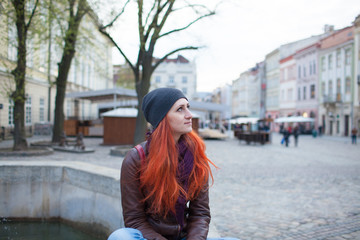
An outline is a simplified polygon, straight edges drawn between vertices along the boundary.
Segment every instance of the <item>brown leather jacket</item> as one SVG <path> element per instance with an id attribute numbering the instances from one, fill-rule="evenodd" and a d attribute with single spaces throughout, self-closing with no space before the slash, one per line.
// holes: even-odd
<path id="1" fill-rule="evenodd" d="M 171 214 L 168 214 L 166 219 L 160 216 L 152 214 L 147 214 L 147 206 L 150 206 L 149 202 L 144 203 L 141 201 L 144 197 L 143 193 L 140 189 L 139 176 L 139 172 L 141 161 L 137 151 L 134 147 L 127 154 L 122 164 L 121 173 L 121 193 L 123 213 L 125 227 L 139 229 L 147 240 L 161 240 L 172 239 L 177 240 L 186 237 L 187 240 L 197 240 L 206 239 L 208 234 L 210 219 L 210 215 L 208 191 L 208 186 L 204 186 L 204 190 L 200 192 L 196 199 L 190 201 L 185 212 L 188 213 L 184 217 L 184 227 L 183 231 L 180 231 L 180 226 L 177 222 L 176 218 Z M 141 144 L 146 153 L 146 142 Z"/>

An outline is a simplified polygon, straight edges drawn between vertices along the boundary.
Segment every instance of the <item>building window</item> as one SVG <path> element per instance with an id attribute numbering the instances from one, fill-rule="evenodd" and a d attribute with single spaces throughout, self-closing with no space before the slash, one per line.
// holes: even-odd
<path id="1" fill-rule="evenodd" d="M 303 76 L 306 77 L 306 67 L 304 65 L 303 70 Z"/>
<path id="2" fill-rule="evenodd" d="M 298 99 L 300 102 L 301 98 L 301 88 L 298 88 Z"/>
<path id="3" fill-rule="evenodd" d="M 44 122 L 45 120 L 45 113 L 44 115 L 45 109 L 45 100 L 44 98 L 40 98 L 39 107 L 39 120 L 40 122 Z"/>
<path id="4" fill-rule="evenodd" d="M 188 81 L 188 80 L 187 76 L 183 76 L 182 79 L 182 83 L 186 84 Z"/>
<path id="5" fill-rule="evenodd" d="M 350 65 L 351 63 L 351 53 L 350 49 L 346 49 L 345 54 L 345 63 L 346 65 Z"/>
<path id="6" fill-rule="evenodd" d="M 300 80 L 301 76 L 301 66 L 298 66 L 298 77 Z"/>
<path id="7" fill-rule="evenodd" d="M 348 94 L 351 92 L 351 81 L 350 77 L 346 77 L 345 84 L 345 93 Z"/>
<path id="8" fill-rule="evenodd" d="M 326 70 L 326 66 L 325 63 L 326 65 L 325 58 L 325 57 L 322 57 L 321 60 L 321 67 L 322 71 L 325 71 Z"/>
<path id="9" fill-rule="evenodd" d="M 293 90 L 291 87 L 289 90 L 288 88 L 288 91 L 287 96 L 288 94 L 287 99 L 289 101 L 293 100 Z"/>
<path id="10" fill-rule="evenodd" d="M 174 76 L 169 76 L 169 83 L 174 83 Z"/>
<path id="11" fill-rule="evenodd" d="M 30 125 L 31 123 L 31 97 L 29 96 L 26 97 L 25 108 L 25 124 Z"/>
<path id="12" fill-rule="evenodd" d="M 71 115 L 72 113 L 71 105 L 72 107 L 72 101 L 69 99 L 68 98 L 66 105 L 66 115 L 68 119 Z"/>
<path id="13" fill-rule="evenodd" d="M 161 77 L 160 76 L 156 76 L 155 79 L 156 84 L 157 83 L 161 83 Z"/>
<path id="14" fill-rule="evenodd" d="M 9 99 L 8 115 L 8 123 L 10 126 L 14 125 L 14 103 L 12 99 Z"/>
<path id="15" fill-rule="evenodd" d="M 337 50 L 336 55 L 336 64 L 337 68 L 340 68 L 341 66 L 341 51 L 339 50 Z"/>
<path id="16" fill-rule="evenodd" d="M 325 82 L 322 82 L 321 87 L 322 94 L 325 95 Z"/>
<path id="17" fill-rule="evenodd" d="M 315 99 L 315 84 L 312 84 L 310 87 L 310 97 L 311 99 Z"/>
<path id="18" fill-rule="evenodd" d="M 316 63 L 314 59 L 313 64 L 313 74 L 316 74 Z"/>
<path id="19" fill-rule="evenodd" d="M 9 60 L 14 61 L 18 60 L 17 59 L 17 30 L 15 24 L 9 24 L 8 29 L 8 56 Z"/>
<path id="20" fill-rule="evenodd" d="M 306 86 L 304 86 L 303 89 L 303 99 L 306 100 Z"/>
<path id="21" fill-rule="evenodd" d="M 313 74 L 312 71 L 312 63 L 310 61 L 309 66 L 309 75 L 311 76 Z"/>
<path id="22" fill-rule="evenodd" d="M 182 88 L 182 91 L 186 96 L 187 92 L 187 88 Z"/>
<path id="23" fill-rule="evenodd" d="M 328 93 L 330 97 L 333 93 L 333 91 L 332 80 L 329 80 Z"/>
<path id="24" fill-rule="evenodd" d="M 341 93 L 341 80 L 339 77 L 337 80 L 337 83 L 336 88 L 337 86 L 336 91 L 337 94 Z"/>
<path id="25" fill-rule="evenodd" d="M 338 119 L 336 122 L 336 133 L 339 134 L 340 132 L 340 124 Z"/>
<path id="26" fill-rule="evenodd" d="M 328 57 L 328 69 L 331 70 L 332 68 L 333 60 L 332 62 L 332 57 L 331 53 Z"/>
<path id="27" fill-rule="evenodd" d="M 73 67 L 74 71 L 73 72 L 74 76 L 73 77 L 73 82 L 76 83 L 77 83 L 77 66 L 76 61 L 72 61 L 74 62 Z"/>

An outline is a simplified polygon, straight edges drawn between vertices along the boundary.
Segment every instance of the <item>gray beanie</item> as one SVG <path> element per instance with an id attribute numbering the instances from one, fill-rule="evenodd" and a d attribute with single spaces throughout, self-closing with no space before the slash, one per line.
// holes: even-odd
<path id="1" fill-rule="evenodd" d="M 166 115 L 175 102 L 180 99 L 183 98 L 187 99 L 184 94 L 180 90 L 173 88 L 159 88 L 150 92 L 144 96 L 142 103 L 142 110 L 146 119 L 153 127 L 155 129 L 162 120 Z"/>

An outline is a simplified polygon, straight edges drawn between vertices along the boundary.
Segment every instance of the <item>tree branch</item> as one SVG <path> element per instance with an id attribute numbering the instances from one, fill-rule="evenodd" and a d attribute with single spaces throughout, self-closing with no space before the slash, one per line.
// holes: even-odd
<path id="1" fill-rule="evenodd" d="M 112 27 L 115 22 L 124 12 L 127 5 L 130 1 L 131 0 L 127 0 L 120 12 L 119 14 L 115 16 L 115 18 L 106 25 L 102 26 L 103 29 L 105 29 L 109 27 Z"/>
<path id="2" fill-rule="evenodd" d="M 174 29 L 159 36 L 158 38 L 162 38 L 163 37 L 171 34 L 177 32 L 182 31 L 188 28 L 195 23 L 203 18 L 211 16 L 215 14 L 215 12 L 210 12 L 210 13 L 203 15 L 199 17 L 193 21 L 191 22 L 187 25 L 181 28 L 175 29 Z"/>
<path id="3" fill-rule="evenodd" d="M 34 7 L 31 14 L 29 18 L 29 20 L 25 27 L 25 31 L 27 32 L 28 28 L 29 28 L 34 15 L 35 15 L 35 13 L 39 0 L 36 0 Z"/>
<path id="4" fill-rule="evenodd" d="M 120 53 L 124 58 L 125 60 L 129 65 L 134 72 L 135 72 L 135 68 L 131 62 L 127 57 L 125 54 L 115 41 L 111 36 L 109 36 L 111 35 L 104 30 L 106 29 L 101 26 L 98 27 L 98 28 L 100 32 L 104 35 L 113 43 Z"/>

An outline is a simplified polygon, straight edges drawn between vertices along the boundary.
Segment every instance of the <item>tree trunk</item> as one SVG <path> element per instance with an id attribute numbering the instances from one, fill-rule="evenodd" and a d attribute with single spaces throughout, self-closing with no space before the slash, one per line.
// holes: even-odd
<path id="1" fill-rule="evenodd" d="M 59 74 L 57 78 L 56 83 L 57 88 L 56 89 L 55 112 L 55 116 L 53 132 L 52 142 L 59 142 L 60 140 L 64 125 L 64 104 L 66 89 L 68 73 L 70 68 L 72 59 L 75 54 L 75 43 L 71 43 L 67 42 L 64 49 L 64 53 L 61 61 L 59 65 Z M 71 47 L 72 50 L 65 50 Z M 66 45 L 72 45 L 73 46 L 68 46 Z"/>
<path id="2" fill-rule="evenodd" d="M 138 144 L 145 140 L 145 136 L 147 131 L 147 122 L 144 115 L 142 111 L 142 100 L 144 96 L 148 93 L 150 86 L 150 79 L 151 75 L 146 75 L 145 73 L 142 77 L 142 81 L 138 81 L 137 80 L 138 84 L 136 84 L 136 89 L 138 101 L 138 113 L 136 121 L 136 127 L 134 137 L 134 145 Z"/>
<path id="3" fill-rule="evenodd" d="M 82 17 L 77 16 L 72 16 L 69 22 L 68 28 L 65 37 L 65 44 L 62 58 L 59 67 L 58 76 L 56 80 L 56 84 L 57 88 L 55 104 L 55 116 L 53 132 L 52 142 L 60 142 L 61 137 L 64 126 L 64 104 L 66 89 L 68 75 L 70 68 L 72 60 L 75 54 L 76 38 L 77 40 L 78 31 Z"/>
<path id="4" fill-rule="evenodd" d="M 12 93 L 11 97 L 14 102 L 14 110 L 13 114 L 14 120 L 14 141 L 13 150 L 22 150 L 27 149 L 27 145 L 25 128 L 25 114 L 24 110 L 25 98 L 25 87 L 26 65 L 26 32 L 25 13 L 24 6 L 18 6 L 14 6 L 16 10 L 16 23 L 18 39 L 17 67 L 12 71 L 16 85 L 16 90 Z"/>

